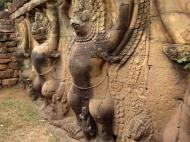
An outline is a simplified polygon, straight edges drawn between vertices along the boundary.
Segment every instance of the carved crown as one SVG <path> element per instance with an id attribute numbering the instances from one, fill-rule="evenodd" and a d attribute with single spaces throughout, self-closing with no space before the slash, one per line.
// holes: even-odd
<path id="1" fill-rule="evenodd" d="M 72 0 L 73 13 L 74 12 L 79 12 L 87 10 L 90 12 L 91 12 L 91 20 L 92 22 L 96 22 L 98 26 L 99 32 L 100 33 L 104 33 L 105 31 L 105 22 L 106 16 L 104 0 Z"/>

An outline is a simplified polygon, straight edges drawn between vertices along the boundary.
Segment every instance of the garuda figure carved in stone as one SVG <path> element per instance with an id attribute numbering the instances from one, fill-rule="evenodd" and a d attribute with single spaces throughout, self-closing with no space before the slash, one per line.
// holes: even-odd
<path id="1" fill-rule="evenodd" d="M 106 142 L 113 142 L 115 138 L 118 141 L 124 142 L 128 139 L 137 140 L 142 138 L 142 141 L 152 141 L 152 136 L 153 130 L 151 120 L 146 107 L 140 100 L 134 100 L 134 102 L 139 101 L 139 103 L 131 107 L 139 108 L 142 104 L 142 108 L 128 121 L 124 120 L 126 111 L 124 106 L 125 102 L 125 96 L 128 93 L 122 93 L 116 90 L 121 90 L 123 84 L 118 82 L 117 81 L 117 72 L 133 53 L 141 39 L 148 23 L 149 0 L 137 1 L 130 0 L 115 2 L 118 6 L 118 15 L 116 19 L 113 23 L 108 24 L 110 20 L 108 15 L 108 3 L 103 0 L 73 0 L 72 3 L 73 13 L 70 20 L 70 23 L 73 28 L 76 35 L 72 44 L 69 61 L 69 67 L 73 81 L 72 90 L 68 96 L 68 101 L 76 116 L 78 126 L 82 131 L 87 141 Z M 144 59 L 142 54 L 138 52 L 137 56 L 142 57 L 143 60 L 138 62 L 138 64 L 142 64 Z M 130 123 L 127 129 L 125 127 L 126 123 Z M 143 45 L 141 50 L 145 50 Z M 125 131 L 129 131 L 127 136 Z M 137 67 L 141 70 L 141 66 Z M 117 138 L 114 137 L 114 132 Z M 130 80 L 126 80 L 127 83 Z"/>
<path id="2" fill-rule="evenodd" d="M 58 66 L 60 66 L 61 58 L 60 56 L 61 50 L 58 49 L 59 45 L 59 40 L 61 35 L 60 28 L 59 13 L 58 9 L 56 5 L 56 1 L 49 1 L 35 8 L 21 16 L 16 17 L 17 24 L 18 28 L 18 33 L 20 33 L 20 44 L 18 53 L 21 61 L 23 59 L 21 56 L 27 55 L 23 61 L 22 65 L 26 59 L 28 61 L 26 66 L 31 67 L 28 69 L 24 69 L 26 68 L 23 64 L 24 68 L 20 77 L 30 82 L 29 87 L 29 91 L 32 95 L 34 100 L 41 98 L 36 102 L 40 102 L 41 108 L 47 108 L 48 119 L 52 113 L 51 119 L 58 119 L 68 112 L 68 105 L 66 99 L 66 95 L 63 95 L 64 86 L 62 82 L 61 84 L 62 79 L 60 76 Z M 51 110 L 53 112 L 50 114 Z M 31 1 L 27 1 L 30 3 Z"/>
<path id="3" fill-rule="evenodd" d="M 20 47 L 24 48 L 31 47 L 30 53 L 33 68 L 35 72 L 35 78 L 32 82 L 32 88 L 50 102 L 55 109 L 55 113 L 59 113 L 59 117 L 53 116 L 54 121 L 51 121 L 54 125 L 59 126 L 68 132 L 70 140 L 96 142 L 188 142 L 190 138 L 189 133 L 190 130 L 189 125 L 189 72 L 185 71 L 176 64 L 168 60 L 167 56 L 188 68 L 189 66 L 189 24 L 190 2 L 187 0 L 40 0 L 26 0 L 24 5 L 15 10 L 11 15 L 13 19 L 21 17 L 20 22 L 26 36 L 22 36 L 23 41 Z M 49 33 L 41 43 L 35 41 L 36 34 L 44 28 L 39 28 L 41 23 L 33 23 L 33 35 L 32 35 L 30 19 L 28 13 L 32 15 L 35 8 L 41 11 L 46 17 L 49 24 L 48 29 Z M 71 109 L 68 109 L 68 102 L 69 102 Z M 62 120 L 57 122 L 56 117 Z M 68 112 L 68 117 L 64 116 Z M 76 123 L 73 123 L 73 117 Z"/>

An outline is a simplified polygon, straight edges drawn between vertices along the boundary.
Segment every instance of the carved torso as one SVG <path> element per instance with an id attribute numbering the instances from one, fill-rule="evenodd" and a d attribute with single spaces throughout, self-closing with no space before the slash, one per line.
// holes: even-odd
<path id="1" fill-rule="evenodd" d="M 42 74 L 45 70 L 49 68 L 50 62 L 50 61 L 43 53 L 39 53 L 38 50 L 40 50 L 40 47 L 37 47 L 36 51 L 37 50 L 36 52 L 35 49 L 32 51 L 31 56 L 32 61 L 36 71 L 40 74 Z"/>
<path id="2" fill-rule="evenodd" d="M 97 71 L 96 74 L 94 74 L 92 73 L 101 69 L 101 65 L 103 62 L 103 60 L 99 58 L 98 57 L 96 54 L 96 47 L 93 42 L 94 41 L 89 41 L 91 42 L 83 43 L 77 42 L 73 45 L 71 53 L 69 67 L 75 83 L 76 84 L 80 86 L 81 83 L 84 83 L 84 87 L 89 87 L 85 85 L 86 83 L 84 82 L 89 81 L 90 81 L 90 78 L 94 76 L 98 76 L 98 75 Z"/>

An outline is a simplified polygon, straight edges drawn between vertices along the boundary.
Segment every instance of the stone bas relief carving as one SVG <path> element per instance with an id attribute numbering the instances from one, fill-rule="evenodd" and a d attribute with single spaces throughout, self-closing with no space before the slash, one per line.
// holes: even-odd
<path id="1" fill-rule="evenodd" d="M 20 52 L 24 51 L 25 57 L 31 63 L 25 63 L 31 65 L 29 69 L 33 71 L 33 75 L 28 79 L 31 92 L 36 96 L 43 99 L 46 103 L 45 111 L 49 114 L 51 124 L 61 127 L 70 137 L 70 141 L 105 142 L 170 142 L 179 141 L 183 142 L 190 141 L 188 132 L 189 116 L 188 118 L 189 109 L 188 72 L 184 71 L 180 66 L 168 60 L 167 56 L 171 59 L 178 62 L 182 61 L 186 66 L 189 62 L 188 54 L 189 42 L 188 37 L 190 21 L 189 18 L 189 2 L 185 0 L 98 0 L 59 0 L 51 1 L 46 0 L 35 3 L 31 0 L 13 12 L 11 17 L 21 21 L 16 24 L 24 28 L 21 34 Z M 184 60 L 184 52 L 186 57 Z M 184 22 L 179 23 L 180 20 Z"/>
<path id="2" fill-rule="evenodd" d="M 69 65 L 70 70 L 73 80 L 73 89 L 68 98 L 68 100 L 77 117 L 78 125 L 81 126 L 83 132 L 87 140 L 91 140 L 99 142 L 114 141 L 131 141 L 129 140 L 138 141 L 153 141 L 153 126 L 149 112 L 143 100 L 137 98 L 135 95 L 141 92 L 133 92 L 134 97 L 130 98 L 128 91 L 122 92 L 124 83 L 120 82 L 118 78 L 122 76 L 118 72 L 122 66 L 125 66 L 127 61 L 136 49 L 138 58 L 142 58 L 142 62 L 140 61 L 137 66 L 134 62 L 134 67 L 138 67 L 143 73 L 142 64 L 145 59 L 142 52 L 146 47 L 142 45 L 142 51 L 138 51 L 137 46 L 143 37 L 146 32 L 146 28 L 148 24 L 148 15 L 150 3 L 149 1 L 129 1 L 120 1 L 118 4 L 118 15 L 115 22 L 111 27 L 106 27 L 106 5 L 105 1 L 100 1 L 95 1 L 84 2 L 80 1 L 73 1 L 74 13 L 70 20 L 76 34 L 75 42 L 72 44 Z M 129 109 L 128 107 L 133 107 L 137 110 L 136 114 Z M 132 80 L 132 76 L 128 75 L 128 79 L 126 75 L 126 82 Z M 133 14 L 137 15 L 139 19 L 134 19 Z M 144 81 L 141 79 L 133 79 L 138 82 Z M 127 104 L 129 100 L 134 102 L 134 104 Z M 119 90 L 114 88 L 117 86 L 122 88 Z M 115 140 L 113 134 L 117 136 Z M 126 117 L 131 113 L 132 116 Z M 137 8 L 138 12 L 133 10 Z M 134 22 L 134 24 L 132 20 L 138 20 Z M 129 111 L 127 115 L 126 111 Z M 143 87 L 143 82 L 141 86 Z"/>
<path id="3" fill-rule="evenodd" d="M 86 138 L 89 140 L 93 139 L 95 136 L 95 141 L 99 142 L 114 141 L 113 134 L 112 130 L 113 116 L 115 112 L 118 108 L 117 103 L 114 107 L 114 100 L 110 99 L 115 97 L 111 92 L 112 91 L 111 86 L 116 84 L 108 82 L 112 80 L 110 76 L 114 76 L 108 71 L 114 70 L 109 67 L 113 65 L 109 62 L 116 62 L 121 65 L 127 60 L 126 57 L 127 51 L 120 51 L 126 48 L 122 45 L 130 37 L 126 37 L 128 33 L 127 31 L 130 25 L 130 21 L 132 12 L 133 5 L 133 1 L 123 2 L 119 3 L 118 17 L 115 24 L 109 29 L 106 29 L 106 7 L 104 1 L 93 0 L 91 1 L 71 1 L 74 8 L 74 13 L 70 21 L 73 28 L 76 34 L 75 42 L 73 44 L 71 48 L 71 53 L 69 61 L 69 66 L 70 70 L 73 80 L 73 88 L 72 92 L 68 95 L 68 100 L 77 117 L 78 125 L 81 126 L 83 132 Z M 139 27 L 141 27 L 143 32 L 146 24 L 146 16 L 145 21 L 139 21 Z M 127 137 L 117 131 L 118 136 L 118 140 L 121 136 L 121 141 L 126 141 Z M 149 7 L 149 1 L 143 1 L 143 3 L 138 2 L 138 5 Z M 137 138 L 142 136 L 140 129 L 138 133 L 138 125 L 134 133 L 135 136 L 137 131 Z M 124 115 L 121 117 L 125 117 L 125 110 L 120 112 L 124 114 L 117 114 L 119 115 Z M 149 128 L 151 132 L 151 122 L 150 127 L 143 128 L 145 132 Z M 148 139 L 150 139 L 146 141 L 151 141 L 152 137 L 147 134 Z M 116 122 L 120 118 L 115 115 Z M 146 9 L 141 11 L 146 15 Z M 127 54 L 130 55 L 134 51 L 132 51 Z M 122 94 L 121 96 L 126 97 L 124 96 L 128 94 Z M 119 53 L 123 52 L 123 56 Z M 138 118 L 134 122 L 139 121 Z M 134 46 L 132 50 L 137 47 Z M 147 117 L 146 115 L 141 117 Z M 132 35 L 134 34 L 132 30 Z"/>
<path id="4" fill-rule="evenodd" d="M 35 40 L 39 42 L 39 43 L 43 43 L 46 39 L 47 40 L 49 34 L 50 24 L 47 18 L 44 14 L 45 13 L 39 12 L 41 11 L 36 11 L 35 14 L 33 21 L 31 19 L 32 27 L 32 35 L 34 36 Z"/>
<path id="5" fill-rule="evenodd" d="M 57 58 L 59 58 L 59 54 L 55 52 L 58 46 L 58 29 L 59 31 L 58 17 L 56 9 L 54 4 L 47 4 L 47 8 L 45 11 L 46 15 L 50 22 L 51 19 L 50 26 L 51 24 L 50 33 L 48 39 L 43 43 L 42 44 L 38 44 L 35 46 L 34 47 L 31 54 L 31 60 L 34 66 L 35 71 L 37 72 L 37 76 L 34 85 L 36 90 L 40 89 L 40 90 L 42 93 L 42 95 L 48 98 L 49 97 L 51 98 L 56 89 L 58 82 L 55 80 L 53 80 L 54 65 L 55 65 Z"/>
<path id="6" fill-rule="evenodd" d="M 58 62 L 60 57 L 60 53 L 58 52 L 59 36 L 59 24 L 58 13 L 55 5 L 53 2 L 49 2 L 41 7 L 43 11 L 39 11 L 38 9 L 26 14 L 26 17 L 17 18 L 18 24 L 17 22 L 18 28 L 19 37 L 20 44 L 19 48 L 18 55 L 22 62 L 23 69 L 22 69 L 20 77 L 28 89 L 30 94 L 34 100 L 40 99 L 40 105 L 47 115 L 48 119 L 58 119 L 64 115 L 68 110 L 68 106 L 66 98 L 62 90 L 63 90 L 64 86 L 61 79 L 57 73 L 58 72 L 56 68 Z"/>

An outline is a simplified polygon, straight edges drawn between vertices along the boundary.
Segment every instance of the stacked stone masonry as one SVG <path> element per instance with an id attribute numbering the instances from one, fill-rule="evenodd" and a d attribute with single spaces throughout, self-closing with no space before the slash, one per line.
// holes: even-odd
<path id="1" fill-rule="evenodd" d="M 9 19 L 8 18 L 8 14 L 5 13 L 7 12 L 0 12 L 1 13 L 0 16 L 0 87 L 10 87 L 17 84 L 18 80 L 19 72 L 19 65 L 15 56 L 17 43 L 16 42 L 16 34 L 14 28 L 14 23 Z"/>

